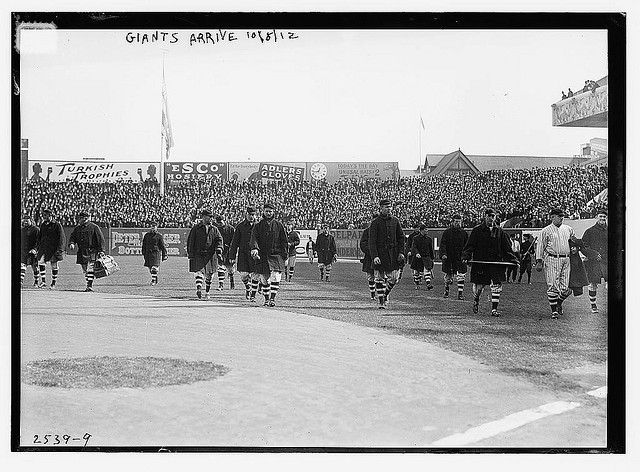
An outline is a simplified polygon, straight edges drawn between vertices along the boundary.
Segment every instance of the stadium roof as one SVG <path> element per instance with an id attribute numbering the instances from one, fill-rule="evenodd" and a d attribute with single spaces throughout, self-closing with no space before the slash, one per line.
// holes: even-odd
<path id="1" fill-rule="evenodd" d="M 541 156 L 503 156 L 481 155 L 465 155 L 481 173 L 490 170 L 513 169 L 530 169 L 536 167 L 555 167 L 580 164 L 589 160 L 588 158 L 577 157 Z M 441 161 L 445 156 L 451 156 L 451 154 L 427 154 L 425 158 L 425 169 L 427 165 L 433 171 L 438 168 Z"/>

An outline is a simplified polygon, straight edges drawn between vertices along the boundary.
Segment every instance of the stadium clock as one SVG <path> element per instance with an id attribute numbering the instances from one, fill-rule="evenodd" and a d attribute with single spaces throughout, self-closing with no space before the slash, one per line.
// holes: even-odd
<path id="1" fill-rule="evenodd" d="M 327 174 L 327 169 L 325 165 L 321 163 L 316 163 L 311 166 L 310 171 L 312 177 L 316 180 L 321 180 L 325 178 Z"/>

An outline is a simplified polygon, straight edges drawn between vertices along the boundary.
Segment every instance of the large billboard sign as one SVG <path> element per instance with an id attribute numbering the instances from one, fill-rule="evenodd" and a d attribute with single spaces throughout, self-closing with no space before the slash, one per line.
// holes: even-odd
<path id="1" fill-rule="evenodd" d="M 297 163 L 247 162 L 245 163 L 229 163 L 229 179 L 241 181 L 247 180 L 276 181 L 292 181 L 301 182 L 305 180 L 306 163 Z"/>
<path id="2" fill-rule="evenodd" d="M 116 162 L 94 161 L 82 161 L 78 162 L 29 160 L 29 180 L 36 181 L 72 181 L 94 183 L 125 181 L 133 181 L 137 182 L 155 178 L 158 167 L 157 164 L 146 162 Z"/>
<path id="3" fill-rule="evenodd" d="M 228 180 L 228 163 L 224 162 L 165 162 L 164 166 L 165 174 L 164 176 L 166 184 L 177 183 L 187 180 Z"/>
<path id="4" fill-rule="evenodd" d="M 321 181 L 325 180 L 330 183 L 346 179 L 368 179 L 385 180 L 390 179 L 397 180 L 400 175 L 398 164 L 397 162 L 310 162 L 306 164 L 307 168 L 308 181 Z"/>
<path id="5" fill-rule="evenodd" d="M 140 228 L 111 228 L 109 239 L 110 245 L 110 254 L 115 256 L 128 255 L 135 255 L 142 256 L 142 243 L 144 236 L 149 230 Z M 168 256 L 186 256 L 186 249 L 187 237 L 190 230 L 183 228 L 162 228 L 157 230 L 163 237 L 167 250 Z"/>

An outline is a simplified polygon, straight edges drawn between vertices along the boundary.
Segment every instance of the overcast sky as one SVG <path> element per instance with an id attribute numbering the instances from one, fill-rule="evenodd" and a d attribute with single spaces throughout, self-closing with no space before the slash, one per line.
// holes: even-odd
<path id="1" fill-rule="evenodd" d="M 73 160 L 91 156 L 120 161 L 158 161 L 160 157 L 161 92 L 163 55 L 171 121 L 175 143 L 170 160 L 241 161 L 342 161 L 347 160 L 398 161 L 402 169 L 415 168 L 425 153 L 447 153 L 460 148 L 467 154 L 569 156 L 579 153 L 579 145 L 594 137 L 608 137 L 604 128 L 560 128 L 551 126 L 551 104 L 559 100 L 563 89 L 579 90 L 587 79 L 597 80 L 607 75 L 606 31 L 568 30 L 455 31 L 429 30 L 291 30 L 297 38 L 291 40 L 285 29 L 277 42 L 247 38 L 247 30 L 228 30 L 237 40 L 191 44 L 191 35 L 210 32 L 213 38 L 217 30 L 167 30 L 166 40 L 153 42 L 127 41 L 127 31 L 61 30 L 55 32 L 27 31 L 21 37 L 21 92 L 22 136 L 30 140 L 30 158 Z M 427 129 L 420 132 L 420 115 Z M 143 35 L 152 30 L 132 30 Z"/>

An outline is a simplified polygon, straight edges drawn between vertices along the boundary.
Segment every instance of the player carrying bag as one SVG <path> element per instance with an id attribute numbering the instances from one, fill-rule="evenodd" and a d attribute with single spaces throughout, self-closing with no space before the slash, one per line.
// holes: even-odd
<path id="1" fill-rule="evenodd" d="M 111 255 L 103 255 L 102 257 L 98 257 L 95 262 L 94 269 L 94 273 L 96 278 L 101 278 L 106 277 L 120 270 L 119 266 L 115 260 Z"/>

